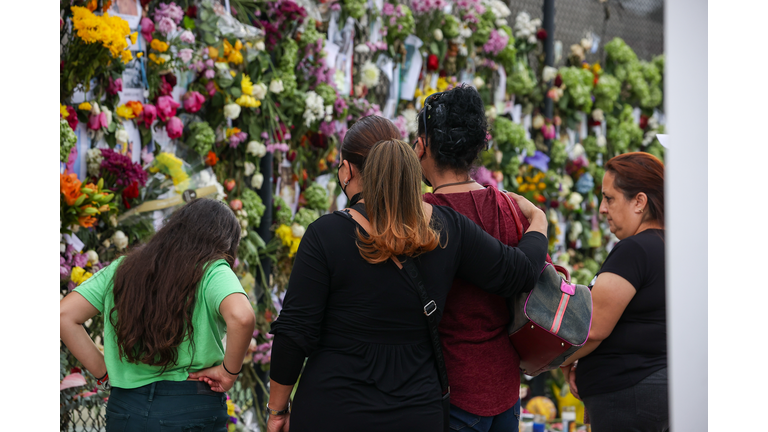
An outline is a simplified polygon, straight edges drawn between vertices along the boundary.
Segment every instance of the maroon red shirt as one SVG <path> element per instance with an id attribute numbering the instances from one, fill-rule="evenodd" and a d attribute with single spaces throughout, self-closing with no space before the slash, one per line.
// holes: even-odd
<path id="1" fill-rule="evenodd" d="M 520 384 L 519 357 L 510 342 L 507 332 L 510 315 L 504 298 L 484 291 L 460 279 L 455 279 L 447 298 L 445 308 L 439 328 L 451 392 L 451 403 L 464 410 L 480 416 L 495 416 L 509 409 L 518 401 Z M 491 235 L 509 246 L 516 246 L 529 224 L 514 200 L 513 205 L 523 225 L 523 232 L 518 233 L 509 203 L 499 190 L 486 184 L 486 189 L 468 192 L 445 194 L 425 194 L 422 199 L 429 204 L 448 206 L 465 215 Z"/>

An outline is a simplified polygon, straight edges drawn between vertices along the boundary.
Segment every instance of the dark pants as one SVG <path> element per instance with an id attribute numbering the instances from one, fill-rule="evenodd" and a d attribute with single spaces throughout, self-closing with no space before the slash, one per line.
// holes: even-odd
<path id="1" fill-rule="evenodd" d="M 519 428 L 521 402 L 518 400 L 516 404 L 508 410 L 498 415 L 485 417 L 476 415 L 463 410 L 451 404 L 450 415 L 450 426 L 451 430 L 458 430 L 466 432 L 518 432 Z"/>
<path id="2" fill-rule="evenodd" d="M 208 385 L 202 382 L 188 381 L 177 382 L 167 381 L 160 381 L 134 389 L 126 389 L 113 387 L 106 408 L 106 432 L 157 432 L 174 431 L 227 432 L 226 424 L 228 418 L 225 393 L 213 392 Z"/>
<path id="3" fill-rule="evenodd" d="M 667 373 L 667 369 L 665 368 L 650 375 L 632 387 L 615 392 L 595 395 L 583 398 L 593 432 L 664 432 L 669 431 L 669 419 Z"/>

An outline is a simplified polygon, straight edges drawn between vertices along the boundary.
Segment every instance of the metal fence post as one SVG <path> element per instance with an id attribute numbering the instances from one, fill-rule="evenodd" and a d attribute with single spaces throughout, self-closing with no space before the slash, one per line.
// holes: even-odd
<path id="1" fill-rule="evenodd" d="M 547 34 L 544 45 L 545 57 L 545 66 L 554 67 L 554 42 L 555 20 L 555 0 L 543 0 L 543 27 Z M 545 118 L 552 120 L 553 118 L 553 101 L 545 95 Z M 549 138 L 545 142 L 549 151 L 551 151 L 552 142 Z"/>

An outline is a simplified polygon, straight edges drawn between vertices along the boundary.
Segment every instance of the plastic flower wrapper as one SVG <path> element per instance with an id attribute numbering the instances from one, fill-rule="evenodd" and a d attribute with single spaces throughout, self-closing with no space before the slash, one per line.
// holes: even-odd
<path id="1" fill-rule="evenodd" d="M 202 122 L 194 122 L 190 124 L 188 128 L 189 130 L 186 142 L 186 145 L 202 156 L 207 154 L 212 149 L 215 142 L 215 133 L 208 123 L 200 121 Z"/>

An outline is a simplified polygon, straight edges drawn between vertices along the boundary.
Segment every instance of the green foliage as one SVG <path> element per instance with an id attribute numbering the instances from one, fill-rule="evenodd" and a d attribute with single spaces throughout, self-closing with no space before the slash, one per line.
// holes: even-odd
<path id="1" fill-rule="evenodd" d="M 316 210 L 303 207 L 298 211 L 294 217 L 293 222 L 298 224 L 302 226 L 306 229 L 309 225 L 320 217 L 320 213 Z"/>
<path id="2" fill-rule="evenodd" d="M 614 154 L 619 154 L 627 152 L 631 147 L 635 147 L 641 144 L 643 137 L 643 132 L 635 122 L 632 114 L 633 110 L 632 106 L 627 104 L 623 108 L 621 112 L 618 116 L 607 116 L 607 139 L 612 148 Z"/>
<path id="3" fill-rule="evenodd" d="M 243 204 L 243 208 L 247 213 L 249 227 L 260 227 L 261 219 L 267 207 L 263 203 L 261 197 L 256 192 L 251 189 L 245 188 L 240 197 Z"/>
<path id="4" fill-rule="evenodd" d="M 330 207 L 329 197 L 326 188 L 325 188 L 317 183 L 312 183 L 303 193 L 308 208 L 325 211 Z"/>
<path id="5" fill-rule="evenodd" d="M 207 122 L 195 122 L 190 124 L 186 142 L 187 146 L 195 151 L 202 156 L 206 155 L 212 148 L 215 141 L 215 133 Z"/>
<path id="6" fill-rule="evenodd" d="M 459 26 L 459 20 L 455 16 L 447 13 L 444 17 L 444 24 L 442 30 L 444 37 L 448 39 L 452 39 L 458 37 L 460 33 Z"/>
<path id="7" fill-rule="evenodd" d="M 603 74 L 598 80 L 594 90 L 595 102 L 595 107 L 600 109 L 609 114 L 613 112 L 615 102 L 618 100 L 621 90 L 621 82 L 616 78 L 610 75 Z"/>
<path id="8" fill-rule="evenodd" d="M 291 220 L 292 214 L 291 210 L 285 201 L 278 195 L 273 195 L 274 213 L 274 217 L 276 225 L 288 224 Z"/>
<path id="9" fill-rule="evenodd" d="M 590 112 L 592 107 L 592 92 L 594 76 L 592 72 L 586 69 L 574 67 L 565 67 L 559 69 L 558 73 L 560 74 L 565 90 L 564 96 L 560 98 L 558 105 L 562 109 L 570 111 L 577 111 Z"/>
<path id="10" fill-rule="evenodd" d="M 77 137 L 74 132 L 71 128 L 66 120 L 60 118 L 60 161 L 66 163 L 68 160 L 71 149 L 76 145 L 77 141 Z"/>

